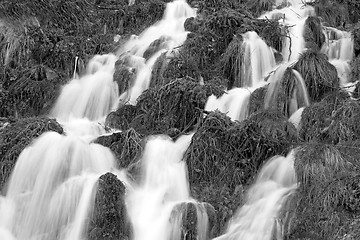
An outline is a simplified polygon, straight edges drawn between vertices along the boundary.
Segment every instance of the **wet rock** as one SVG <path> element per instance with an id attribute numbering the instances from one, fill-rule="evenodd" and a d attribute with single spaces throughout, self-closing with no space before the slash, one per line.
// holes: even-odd
<path id="1" fill-rule="evenodd" d="M 114 153 L 116 157 L 118 162 L 118 166 L 121 168 L 128 168 L 137 163 L 137 161 L 141 155 L 143 150 L 142 136 L 133 129 L 128 129 L 127 131 L 115 133 L 105 136 L 101 136 L 95 140 L 95 142 L 109 148 Z"/>
<path id="2" fill-rule="evenodd" d="M 136 76 L 135 70 L 123 64 L 121 60 L 120 61 L 118 60 L 115 64 L 115 71 L 113 77 L 115 82 L 117 82 L 119 90 L 119 94 L 123 93 L 129 89 L 133 84 Z"/>
<path id="3" fill-rule="evenodd" d="M 144 53 L 143 56 L 146 60 L 148 60 L 157 52 L 162 49 L 165 49 L 167 45 L 166 45 L 169 38 L 165 36 L 163 36 L 158 39 L 157 39 L 151 43 Z"/>
<path id="4" fill-rule="evenodd" d="M 126 186 L 112 173 L 106 173 L 99 178 L 98 183 L 98 187 L 95 198 L 94 210 L 90 219 L 88 230 L 88 239 L 91 240 L 127 240 L 131 239 L 132 233 L 132 227 L 128 219 L 125 203 Z"/>
<path id="5" fill-rule="evenodd" d="M 136 115 L 137 109 L 137 107 L 132 105 L 124 105 L 117 110 L 113 112 L 110 112 L 106 118 L 105 123 L 106 126 L 115 129 L 123 130 L 124 131 L 130 128 L 130 124 Z"/>

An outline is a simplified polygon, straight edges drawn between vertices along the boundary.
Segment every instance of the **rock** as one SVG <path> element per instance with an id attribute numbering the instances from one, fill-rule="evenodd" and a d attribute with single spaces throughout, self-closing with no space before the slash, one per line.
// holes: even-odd
<path id="1" fill-rule="evenodd" d="M 126 186 L 112 173 L 106 173 L 99 178 L 98 183 L 98 187 L 95 198 L 94 210 L 90 219 L 88 230 L 88 240 L 130 240 L 132 235 L 132 227 L 128 219 L 125 203 Z"/>

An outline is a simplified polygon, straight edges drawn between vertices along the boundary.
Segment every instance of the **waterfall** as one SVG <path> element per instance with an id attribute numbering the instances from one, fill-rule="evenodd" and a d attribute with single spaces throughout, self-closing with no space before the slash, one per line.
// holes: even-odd
<path id="1" fill-rule="evenodd" d="M 50 115 L 63 125 L 65 135 L 47 131 L 24 149 L 18 158 L 8 183 L 4 196 L 0 196 L 0 240 L 81 240 L 87 238 L 86 234 L 95 199 L 99 177 L 108 172 L 118 173 L 117 177 L 126 183 L 125 205 L 132 227 L 134 240 L 174 240 L 187 239 L 188 234 L 199 240 L 207 240 L 212 237 L 209 233 L 211 223 L 208 204 L 199 202 L 191 196 L 187 165 L 182 157 L 193 139 L 193 133 L 180 136 L 175 141 L 166 135 L 148 136 L 144 140 L 144 150 L 139 158 L 140 179 L 131 179 L 117 168 L 117 161 L 110 149 L 92 142 L 95 138 L 112 132 L 103 126 L 104 117 L 119 104 L 136 104 L 137 98 L 150 86 L 152 67 L 162 53 L 172 56 L 177 54 L 175 49 L 183 44 L 188 34 L 183 27 L 187 18 L 196 16 L 196 10 L 190 7 L 185 0 L 176 0 L 167 4 L 163 18 L 138 36 L 133 36 L 114 54 L 95 55 L 89 62 L 83 74 L 77 77 L 75 64 L 74 77 L 63 87 Z M 254 32 L 242 33 L 244 53 L 239 80 L 244 83 L 242 87 L 230 89 L 218 98 L 211 94 L 206 103 L 205 111 L 218 110 L 228 115 L 232 121 L 244 121 L 248 116 L 248 107 L 251 95 L 257 88 L 267 85 L 263 103 L 265 109 L 281 106 L 284 114 L 295 127 L 299 127 L 302 112 L 310 103 L 303 77 L 292 66 L 306 48 L 303 35 L 306 18 L 315 14 L 311 6 L 302 6 L 303 0 L 275 0 L 277 7 L 286 2 L 286 7 L 266 13 L 259 18 L 276 19 L 288 28 L 288 35 L 283 38 L 284 44 L 282 51 L 284 61 L 276 65 L 273 50 Z M 279 211 L 287 197 L 296 190 L 297 184 L 294 167 L 295 149 L 286 156 L 275 156 L 264 162 L 254 182 L 247 191 L 246 203 L 238 209 L 229 222 L 226 232 L 215 240 L 269 240 L 275 237 L 280 240 L 283 236 L 273 236 L 279 233 Z M 354 42 L 350 33 L 331 28 L 325 28 L 326 41 L 321 50 L 336 67 L 343 86 L 348 83 Z M 112 78 L 119 60 L 137 75 L 125 92 L 119 92 L 119 84 Z M 130 0 L 129 5 L 135 4 Z"/>
<path id="2" fill-rule="evenodd" d="M 49 131 L 41 136 L 21 153 L 13 170 L 6 195 L 0 202 L 0 209 L 8 209 L 0 214 L 0 229 L 5 229 L 19 240 L 28 240 L 62 239 L 66 240 L 83 238 L 87 219 L 93 201 L 97 179 L 102 173 L 110 171 L 115 167 L 115 160 L 109 149 L 96 144 L 90 144 L 77 137 L 65 136 Z"/>
<path id="3" fill-rule="evenodd" d="M 165 240 L 169 239 L 171 229 L 169 225 L 170 214 L 173 208 L 177 203 L 189 200 L 189 188 L 188 184 L 186 163 L 181 160 L 183 154 L 190 143 L 192 135 L 180 137 L 175 143 L 169 137 L 163 136 L 158 136 L 148 140 L 146 144 L 142 160 L 143 179 L 141 184 L 135 187 L 134 191 L 128 195 L 128 207 L 129 215 L 134 227 L 134 240 Z"/>
<path id="4" fill-rule="evenodd" d="M 294 152 L 292 152 L 286 157 L 276 156 L 269 160 L 267 162 L 261 169 L 255 182 L 248 192 L 247 197 L 247 202 L 239 210 L 231 220 L 227 230 L 225 234 L 215 239 L 217 240 L 234 240 L 238 239 L 257 240 L 265 240 L 272 239 L 275 230 L 277 217 L 283 201 L 295 190 L 297 184 L 294 167 Z"/>
<path id="5" fill-rule="evenodd" d="M 243 36 L 244 59 L 243 62 L 241 78 L 243 78 L 242 82 L 244 87 L 251 87 L 259 85 L 267 74 L 275 67 L 275 59 L 273 51 L 256 33 L 257 32 L 246 32 Z"/>
<path id="6" fill-rule="evenodd" d="M 172 55 L 171 50 L 181 45 L 186 39 L 188 32 L 185 31 L 184 27 L 184 23 L 187 18 L 194 17 L 196 16 L 196 11 L 187 4 L 185 0 L 175 0 L 175 1 L 168 3 L 162 20 L 151 26 L 138 36 L 133 36 L 124 46 L 119 49 L 118 54 L 120 56 L 132 56 L 145 57 L 144 54 L 146 50 L 150 47 L 153 42 L 159 40 L 163 42 L 155 51 L 141 68 L 138 69 L 135 81 L 131 88 L 125 93 L 120 96 L 120 101 L 125 103 L 136 104 L 136 100 L 144 90 L 148 88 L 150 84 L 152 68 L 157 58 L 164 52 L 167 52 Z M 131 67 L 135 67 L 139 65 L 131 65 Z"/>
<path id="7" fill-rule="evenodd" d="M 349 82 L 350 78 L 351 70 L 350 64 L 353 58 L 354 47 L 354 43 L 353 36 L 348 32 L 329 27 L 325 27 L 326 44 L 321 48 L 322 52 L 326 54 L 329 58 L 329 62 L 336 67 L 340 81 L 341 86 L 347 86 Z"/>
<path id="8" fill-rule="evenodd" d="M 119 96 L 117 84 L 113 79 L 114 68 L 116 59 L 115 55 L 109 54 L 95 56 L 89 63 L 86 70 L 87 74 L 79 79 L 75 78 L 71 80 L 68 84 L 64 86 L 59 97 L 56 102 L 54 107 L 50 115 L 61 121 L 67 121 L 72 118 L 87 118 L 91 120 L 98 120 L 105 117 L 106 115 L 112 108 L 116 102 Z"/>

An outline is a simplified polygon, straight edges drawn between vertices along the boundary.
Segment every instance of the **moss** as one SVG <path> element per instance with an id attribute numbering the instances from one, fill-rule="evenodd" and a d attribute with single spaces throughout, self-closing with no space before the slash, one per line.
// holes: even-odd
<path id="1" fill-rule="evenodd" d="M 191 143 L 184 156 L 189 169 L 189 178 L 190 184 L 204 183 L 211 184 L 215 184 L 220 183 L 233 189 L 237 185 L 251 182 L 256 172 L 269 157 L 279 154 L 286 154 L 290 147 L 297 142 L 297 137 L 296 130 L 292 124 L 288 122 L 286 118 L 277 112 L 271 111 L 262 111 L 251 116 L 247 119 L 239 123 L 234 123 L 229 118 L 218 112 L 209 113 L 193 136 Z"/>
<path id="2" fill-rule="evenodd" d="M 109 148 L 115 155 L 117 159 L 118 165 L 121 168 L 130 168 L 134 165 L 136 165 L 136 163 L 139 159 L 143 151 L 142 136 L 137 133 L 134 129 L 128 129 L 127 131 L 115 133 L 111 135 L 105 136 L 101 136 L 96 139 L 95 142 Z"/>
<path id="3" fill-rule="evenodd" d="M 193 184 L 191 187 L 191 195 L 196 199 L 200 201 L 209 203 L 214 207 L 216 214 L 215 220 L 218 222 L 210 225 L 214 226 L 212 233 L 213 238 L 214 237 L 218 236 L 226 230 L 228 221 L 235 213 L 238 208 L 244 203 L 245 197 L 245 191 L 241 185 L 237 186 L 235 190 L 229 188 L 229 187 L 222 185 L 219 183 L 215 185 L 199 184 Z"/>
<path id="4" fill-rule="evenodd" d="M 93 212 L 89 222 L 88 231 L 88 239 L 93 240 L 98 240 L 103 239 L 112 240 L 119 239 L 124 240 L 131 239 L 132 229 L 130 222 L 128 220 L 125 202 L 126 189 L 123 183 L 112 173 L 107 173 L 99 177 Z"/>
<path id="5" fill-rule="evenodd" d="M 315 102 L 319 101 L 323 98 L 325 94 L 339 90 L 339 80 L 337 76 L 337 70 L 333 65 L 329 63 L 327 57 L 323 54 L 312 51 L 307 51 L 302 53 L 298 61 L 294 66 L 294 69 L 300 73 L 304 80 L 306 86 L 308 90 L 310 100 Z"/>
<path id="6" fill-rule="evenodd" d="M 252 93 L 250 97 L 249 106 L 249 115 L 250 115 L 259 111 L 261 111 L 265 109 L 264 106 L 265 97 L 268 87 L 268 85 L 265 85 L 265 86 L 258 88 L 254 91 Z"/>
<path id="7" fill-rule="evenodd" d="M 130 105 L 126 105 L 122 106 L 117 110 L 108 114 L 105 121 L 105 125 L 108 127 L 115 129 L 123 130 L 124 131 L 130 128 L 131 121 L 133 120 L 136 114 L 136 110 L 137 110 L 136 106 Z"/>
<path id="8" fill-rule="evenodd" d="M 304 32 L 303 34 L 306 48 L 311 49 L 315 51 L 320 51 L 320 50 L 322 46 L 325 41 L 325 36 L 323 33 L 322 26 L 319 18 L 317 17 L 310 16 L 306 19 L 305 24 Z"/>
<path id="9" fill-rule="evenodd" d="M 139 97 L 137 105 L 137 113 L 130 125 L 140 133 L 146 135 L 166 133 L 168 129 L 176 128 L 183 132 L 188 132 L 192 130 L 194 126 L 198 123 L 198 119 L 202 116 L 202 112 L 208 97 L 212 94 L 219 96 L 222 92 L 220 88 L 214 85 L 210 84 L 201 85 L 188 78 L 186 79 L 180 79 L 172 81 L 165 85 L 157 88 L 148 89 Z"/>
<path id="10" fill-rule="evenodd" d="M 357 157 L 360 152 L 359 142 L 337 145 L 313 143 L 300 146 L 295 156 L 295 170 L 299 184 L 298 193 L 292 198 L 295 208 L 295 215 L 289 226 L 290 232 L 288 239 L 298 239 L 307 236 L 313 239 L 342 239 L 347 235 L 358 235 L 350 223 L 359 218 L 360 211 L 358 207 L 360 182 L 359 171 L 360 164 L 358 162 Z"/>
<path id="11" fill-rule="evenodd" d="M 360 115 L 360 106 L 358 102 L 350 99 L 346 93 L 341 93 L 343 94 L 331 95 L 319 103 L 314 104 L 304 109 L 300 125 L 300 130 L 299 134 L 301 139 L 304 141 L 314 141 L 337 144 L 336 143 L 357 140 L 360 135 L 360 128 L 358 127 L 357 120 Z"/>

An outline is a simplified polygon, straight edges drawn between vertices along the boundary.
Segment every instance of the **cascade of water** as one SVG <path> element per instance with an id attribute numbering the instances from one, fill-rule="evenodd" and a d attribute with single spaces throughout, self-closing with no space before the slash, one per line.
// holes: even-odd
<path id="1" fill-rule="evenodd" d="M 297 184 L 294 167 L 294 153 L 293 151 L 286 157 L 276 156 L 269 160 L 262 168 L 255 182 L 248 192 L 247 201 L 244 206 L 241 207 L 230 222 L 229 226 L 225 234 L 215 239 L 217 240 L 233 240 L 237 239 L 258 240 L 267 240 L 272 239 L 276 220 L 282 203 L 296 188 Z"/>
<path id="2" fill-rule="evenodd" d="M 352 61 L 354 49 L 354 41 L 352 36 L 350 32 L 343 31 L 333 28 L 329 27 L 325 27 L 326 44 L 323 45 L 321 51 L 327 55 L 330 63 L 336 67 L 340 81 L 341 86 L 346 86 L 350 79 L 349 78 L 351 71 L 350 62 Z"/>
<path id="3" fill-rule="evenodd" d="M 258 85 L 264 78 L 275 66 L 275 59 L 273 51 L 257 34 L 256 32 L 251 31 L 243 34 L 244 57 L 241 78 L 245 78 L 241 82 L 244 84 L 243 87 L 252 87 Z"/>
<path id="4" fill-rule="evenodd" d="M 131 192 L 128 197 L 128 210 L 130 218 L 134 228 L 134 240 L 152 239 L 157 240 L 168 240 L 171 229 L 169 223 L 170 215 L 173 208 L 177 203 L 189 200 L 189 188 L 187 178 L 187 174 L 186 163 L 180 159 L 190 143 L 192 135 L 180 137 L 175 143 L 167 137 L 161 136 L 150 138 L 145 147 L 142 159 L 143 167 L 143 182 Z"/>
<path id="5" fill-rule="evenodd" d="M 314 16 L 315 12 L 313 8 L 309 5 L 303 6 L 303 2 L 298 0 L 290 1 L 288 2 L 292 5 L 281 9 L 276 9 L 270 12 L 264 14 L 259 18 L 264 19 L 271 19 L 278 20 L 282 24 L 288 27 L 288 36 L 284 38 L 284 45 L 282 51 L 283 58 L 285 62 L 290 61 L 296 60 L 305 49 L 305 43 L 303 35 L 305 22 L 308 16 Z"/>
<path id="6" fill-rule="evenodd" d="M 0 209 L 9 208 L 0 215 L 0 229 L 5 229 L 19 240 L 25 240 L 32 239 L 36 240 L 59 239 L 82 239 L 84 232 L 85 224 L 94 196 L 95 183 L 100 175 L 115 168 L 115 160 L 109 149 L 96 144 L 89 144 L 77 137 L 63 136 L 53 132 L 49 132 L 44 134 L 22 152 L 16 164 L 10 179 L 8 189 L 5 197 L 0 203 Z"/>
<path id="7" fill-rule="evenodd" d="M 106 116 L 106 115 L 112 108 L 116 102 L 119 96 L 117 83 L 113 81 L 114 65 L 115 67 L 116 56 L 111 54 L 106 54 L 108 55 L 96 56 L 89 62 L 87 69 L 87 74 L 79 79 L 74 79 L 64 86 L 58 99 L 50 115 L 61 121 L 67 121 L 72 118 L 87 118 L 91 120 L 98 120 Z"/>
<path id="8" fill-rule="evenodd" d="M 162 52 L 171 50 L 181 45 L 186 39 L 188 32 L 185 31 L 184 27 L 184 23 L 187 18 L 194 17 L 196 16 L 196 11 L 187 4 L 185 0 L 175 0 L 175 1 L 168 3 L 162 20 L 147 29 L 137 37 L 137 36 L 132 37 L 118 52 L 118 55 L 126 55 L 130 54 L 142 57 L 151 44 L 156 40 L 162 39 L 163 42 L 158 50 L 150 56 L 145 65 L 137 71 L 135 82 L 126 94 L 122 94 L 120 98 L 120 102 L 130 102 L 131 104 L 135 104 L 138 97 L 141 93 L 149 87 L 152 68 L 156 60 Z M 132 64 L 131 67 L 135 67 Z"/>

